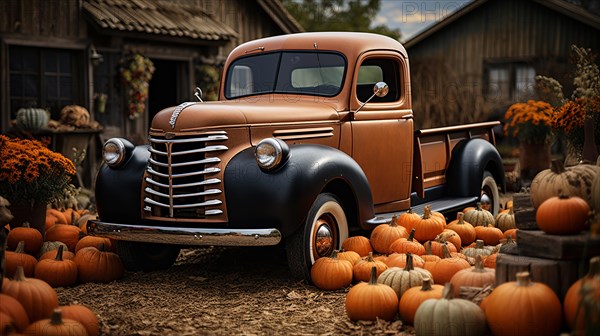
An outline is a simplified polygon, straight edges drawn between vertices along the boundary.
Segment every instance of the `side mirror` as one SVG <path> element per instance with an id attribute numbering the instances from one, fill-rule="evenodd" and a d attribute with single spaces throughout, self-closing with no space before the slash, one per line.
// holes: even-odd
<path id="1" fill-rule="evenodd" d="M 378 82 L 374 85 L 373 90 L 373 95 L 371 96 L 363 103 L 361 105 L 354 113 L 358 113 L 362 108 L 376 96 L 379 97 L 384 97 L 389 93 L 389 89 L 388 85 L 384 82 Z"/>

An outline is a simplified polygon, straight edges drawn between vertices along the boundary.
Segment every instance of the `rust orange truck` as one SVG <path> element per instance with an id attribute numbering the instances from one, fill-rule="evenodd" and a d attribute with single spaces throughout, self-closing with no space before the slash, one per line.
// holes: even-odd
<path id="1" fill-rule="evenodd" d="M 504 186 L 504 171 L 492 129 L 498 122 L 490 122 L 415 131 L 411 101 L 409 59 L 402 44 L 388 37 L 364 33 L 323 32 L 292 34 L 261 39 L 242 44 L 232 51 L 225 63 L 217 102 L 187 102 L 161 111 L 152 119 L 147 145 L 137 146 L 122 138 L 111 138 L 103 146 L 104 161 L 96 179 L 96 199 L 99 219 L 90 223 L 88 230 L 93 234 L 117 239 L 116 249 L 129 270 L 153 270 L 172 266 L 183 246 L 259 246 L 283 244 L 292 274 L 310 280 L 310 268 L 316 259 L 327 256 L 340 247 L 343 240 L 354 232 L 367 231 L 410 208 L 419 213 L 427 203 L 436 211 L 449 213 L 481 201 L 495 214 L 499 208 L 498 189 Z"/>

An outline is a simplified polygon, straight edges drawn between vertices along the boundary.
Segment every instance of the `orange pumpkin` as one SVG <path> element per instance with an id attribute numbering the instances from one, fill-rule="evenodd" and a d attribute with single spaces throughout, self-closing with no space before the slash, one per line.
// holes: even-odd
<path id="1" fill-rule="evenodd" d="M 53 224 L 68 224 L 67 220 L 64 214 L 60 211 L 56 209 L 48 208 L 46 211 L 46 217 L 54 217 L 55 219 Z"/>
<path id="2" fill-rule="evenodd" d="M 34 276 L 34 270 L 38 260 L 34 257 L 25 253 L 25 242 L 21 241 L 14 252 L 8 251 L 5 252 L 5 272 L 8 277 L 14 277 L 17 271 L 17 267 L 22 267 L 24 271 L 25 276 L 30 277 Z"/>
<path id="3" fill-rule="evenodd" d="M 2 292 L 7 295 L 11 296 L 20 302 L 25 310 L 31 323 L 46 318 L 50 317 L 54 308 L 58 307 L 58 298 L 54 289 L 44 281 L 37 279 L 25 277 L 22 267 L 18 267 L 14 279 L 10 280 L 4 281 L 2 288 Z"/>
<path id="4" fill-rule="evenodd" d="M 40 261 L 35 268 L 35 277 L 46 282 L 53 287 L 63 287 L 75 284 L 77 280 L 77 266 L 74 261 L 67 259 L 63 259 L 63 251 L 64 247 L 60 246 L 54 259 L 45 259 Z"/>
<path id="5" fill-rule="evenodd" d="M 497 252 L 495 253 L 493 253 L 488 256 L 484 257 L 484 267 L 489 268 L 495 269 L 496 265 L 496 262 L 498 254 Z"/>
<path id="6" fill-rule="evenodd" d="M 339 250 L 337 257 L 341 260 L 346 260 L 350 262 L 352 266 L 355 262 L 361 259 L 360 255 L 357 253 L 353 251 L 349 251 L 341 250 L 340 252 Z"/>
<path id="7" fill-rule="evenodd" d="M 353 251 L 357 253 L 362 257 L 366 256 L 371 252 L 373 252 L 373 249 L 369 241 L 369 239 L 363 236 L 352 236 L 354 237 L 349 237 L 344 240 L 342 244 L 342 248 L 347 251 Z"/>
<path id="8" fill-rule="evenodd" d="M 74 320 L 65 318 L 62 317 L 62 313 L 60 309 L 54 309 L 49 318 L 43 319 L 33 323 L 23 332 L 27 335 L 73 335 L 71 336 L 80 335 L 87 335 L 87 332 L 84 326 L 80 323 Z"/>
<path id="9" fill-rule="evenodd" d="M 437 241 L 441 243 L 446 242 L 451 243 L 456 249 L 456 251 L 460 251 L 460 250 L 462 246 L 462 241 L 459 235 L 454 231 L 450 229 L 444 229 L 444 231 L 436 237 L 435 241 Z"/>
<path id="10" fill-rule="evenodd" d="M 63 249 L 62 254 L 62 259 L 69 260 L 73 260 L 75 256 L 75 253 L 68 251 L 66 245 L 62 244 L 63 245 L 58 245 L 58 248 L 49 251 L 40 256 L 38 260 L 41 261 L 47 259 L 55 259 L 58 253 L 58 249 L 61 248 Z"/>
<path id="11" fill-rule="evenodd" d="M 107 283 L 121 278 L 124 274 L 125 269 L 118 255 L 112 252 L 103 251 L 105 250 L 102 246 L 100 250 L 94 247 L 85 247 L 77 252 L 74 261 L 77 264 L 79 280 L 84 283 L 90 282 L 101 283 Z"/>
<path id="12" fill-rule="evenodd" d="M 384 254 L 391 253 L 390 245 L 395 241 L 400 238 L 404 238 L 408 237 L 408 233 L 406 229 L 402 226 L 398 225 L 396 216 L 394 216 L 389 224 L 382 224 L 377 226 L 372 232 L 370 236 L 370 241 L 371 245 L 375 251 L 379 252 Z"/>
<path id="13" fill-rule="evenodd" d="M 421 255 L 422 260 L 423 259 L 424 263 L 423 268 L 429 271 L 431 271 L 431 267 L 436 263 L 441 260 L 441 257 L 440 257 L 436 255 L 432 254 L 431 247 L 432 244 L 430 240 L 424 244 L 426 250 L 425 254 Z"/>
<path id="14" fill-rule="evenodd" d="M 20 302 L 11 296 L 4 294 L 0 294 L 0 312 L 7 314 L 14 322 L 16 329 L 21 333 L 29 324 L 29 319 L 27 314 L 24 308 Z"/>
<path id="15" fill-rule="evenodd" d="M 421 217 L 420 215 L 414 212 L 410 208 L 405 212 L 398 216 L 397 220 L 398 224 L 406 228 L 407 228 L 407 232 L 410 231 L 409 227 L 413 227 L 411 223 L 414 221 L 418 221 L 422 218 Z"/>
<path id="16" fill-rule="evenodd" d="M 412 254 L 409 252 L 405 254 L 394 253 L 388 256 L 385 262 L 388 267 L 397 267 L 402 268 L 406 267 L 408 259 L 408 255 Z M 424 268 L 423 267 L 425 263 L 421 257 L 416 255 L 412 255 L 412 262 L 414 267 Z"/>
<path id="17" fill-rule="evenodd" d="M 452 230 L 458 234 L 461 240 L 461 245 L 468 245 L 472 243 L 476 238 L 476 234 L 473 226 L 469 223 L 464 220 L 464 213 L 460 211 L 457 215 L 457 219 L 449 223 L 446 228 Z"/>
<path id="18" fill-rule="evenodd" d="M 346 312 L 349 318 L 354 321 L 359 320 L 367 320 L 374 321 L 378 319 L 382 319 L 390 321 L 396 316 L 398 309 L 398 297 L 392 288 L 386 285 L 377 283 L 377 267 L 372 267 L 370 274 L 369 282 L 362 282 L 352 287 L 346 297 L 345 304 Z"/>
<path id="19" fill-rule="evenodd" d="M 561 328 L 562 312 L 561 303 L 554 291 L 545 284 L 532 281 L 528 272 L 521 272 L 516 275 L 516 281 L 504 283 L 495 288 L 486 300 L 485 311 L 489 327 L 494 335 L 559 335 Z"/>
<path id="20" fill-rule="evenodd" d="M 112 244 L 109 238 L 100 237 L 96 236 L 85 236 L 78 241 L 75 248 L 75 253 L 81 249 L 85 247 L 94 247 L 98 248 L 102 245 L 104 245 L 107 250 L 110 250 Z"/>
<path id="21" fill-rule="evenodd" d="M 538 208 L 536 214 L 536 221 L 540 229 L 546 233 L 556 235 L 560 235 L 577 234 L 583 230 L 590 213 L 590 208 L 588 204 L 584 199 L 575 196 L 571 197 L 566 195 L 561 195 L 557 197 L 552 197 L 544 201 Z"/>
<path id="22" fill-rule="evenodd" d="M 323 257 L 316 260 L 311 269 L 311 279 L 314 285 L 323 290 L 337 290 L 349 286 L 352 282 L 353 276 L 352 265 L 349 261 L 338 259 L 338 251 L 334 250 L 331 257 Z"/>
<path id="23" fill-rule="evenodd" d="M 418 308 L 425 300 L 432 299 L 441 299 L 444 286 L 440 285 L 434 284 L 431 278 L 423 278 L 423 282 L 421 287 L 417 286 L 409 289 L 403 294 L 399 302 L 399 309 L 400 319 L 405 323 L 412 325 L 414 322 L 414 317 Z"/>
<path id="24" fill-rule="evenodd" d="M 444 229 L 445 225 L 445 221 L 438 216 L 432 216 L 430 208 L 425 207 L 423 216 L 418 221 L 416 220 L 411 222 L 407 225 L 407 229 L 412 230 L 414 227 L 415 231 L 415 237 L 419 242 L 423 243 L 429 240 L 434 240 L 438 234 L 442 233 Z"/>
<path id="25" fill-rule="evenodd" d="M 600 301 L 600 255 L 590 259 L 588 274 L 571 285 L 565 296 L 563 306 L 564 316 L 574 335 L 584 335 L 586 328 L 591 332 L 593 330 L 600 330 L 600 307 L 598 304 Z"/>
<path id="26" fill-rule="evenodd" d="M 446 245 L 451 253 L 455 253 L 458 252 L 456 248 L 453 244 L 448 244 L 445 242 L 436 241 L 432 241 L 431 244 L 431 253 L 440 257 L 444 256 L 443 255 L 442 248 L 443 245 Z"/>
<path id="27" fill-rule="evenodd" d="M 482 258 L 479 254 L 476 257 L 475 266 L 469 269 L 464 269 L 459 271 L 452 277 L 450 282 L 452 283 L 454 290 L 454 296 L 459 297 L 460 288 L 464 286 L 467 287 L 483 287 L 495 283 L 495 269 L 488 268 L 484 268 Z"/>
<path id="28" fill-rule="evenodd" d="M 414 239 L 415 229 L 413 228 L 407 238 L 400 238 L 393 242 L 390 246 L 390 253 L 411 253 L 415 255 L 420 255 L 424 253 L 425 249 L 422 244 Z"/>
<path id="29" fill-rule="evenodd" d="M 57 224 L 48 229 L 46 233 L 46 241 L 58 241 L 62 242 L 67 245 L 68 249 L 71 251 L 75 251 L 76 245 L 82 235 L 81 231 L 78 226 L 63 224 Z"/>
<path id="30" fill-rule="evenodd" d="M 501 239 L 503 239 L 503 234 L 501 230 L 492 226 L 491 224 L 486 226 L 479 226 L 475 227 L 476 235 L 477 239 L 483 240 L 485 245 L 495 245 L 499 244 Z"/>
<path id="31" fill-rule="evenodd" d="M 517 237 L 517 233 L 518 229 L 509 229 L 503 233 L 504 237 L 507 238 L 510 236 L 511 236 L 513 240 L 514 238 L 516 241 Z"/>
<path id="32" fill-rule="evenodd" d="M 406 256 L 406 265 L 404 268 L 396 267 L 390 267 L 379 275 L 377 281 L 379 283 L 388 285 L 393 289 L 400 299 L 406 290 L 414 286 L 421 286 L 424 277 L 432 278 L 432 276 L 430 272 L 422 268 L 413 266 L 413 257 L 409 252 Z"/>
<path id="33" fill-rule="evenodd" d="M 431 266 L 429 270 L 432 274 L 434 281 L 441 284 L 444 283 L 449 282 L 454 275 L 461 270 L 465 269 L 470 268 L 469 262 L 462 258 L 458 256 L 453 257 L 448 249 L 447 245 L 442 245 L 443 254 L 443 258 L 439 261 Z"/>
<path id="34" fill-rule="evenodd" d="M 81 305 L 71 305 L 65 306 L 58 307 L 62 310 L 62 318 L 74 320 L 82 324 L 85 328 L 88 336 L 98 336 L 99 332 L 99 323 L 98 318 L 94 312 L 85 306 Z"/>
<path id="35" fill-rule="evenodd" d="M 352 268 L 354 281 L 356 282 L 363 281 L 369 281 L 371 270 L 372 267 L 376 267 L 377 272 L 377 276 L 378 276 L 389 267 L 383 262 L 374 260 L 372 252 L 370 252 L 367 256 L 362 258 L 355 263 Z"/>
<path id="36" fill-rule="evenodd" d="M 34 228 L 31 228 L 28 222 L 24 222 L 22 227 L 15 227 L 10 230 L 7 236 L 6 244 L 9 250 L 15 250 L 20 241 L 25 241 L 25 252 L 29 254 L 36 254 L 40 249 L 43 243 L 43 238 L 41 232 Z"/>

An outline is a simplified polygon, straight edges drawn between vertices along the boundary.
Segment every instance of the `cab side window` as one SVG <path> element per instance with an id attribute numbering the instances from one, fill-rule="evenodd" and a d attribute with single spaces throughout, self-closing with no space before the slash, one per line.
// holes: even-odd
<path id="1" fill-rule="evenodd" d="M 374 97 L 370 102 L 394 102 L 400 100 L 400 68 L 396 61 L 391 59 L 368 59 L 363 62 L 360 67 L 359 70 L 356 90 L 359 101 L 364 102 L 373 94 L 373 87 L 375 83 L 382 81 L 388 84 L 389 92 L 385 97 Z"/>

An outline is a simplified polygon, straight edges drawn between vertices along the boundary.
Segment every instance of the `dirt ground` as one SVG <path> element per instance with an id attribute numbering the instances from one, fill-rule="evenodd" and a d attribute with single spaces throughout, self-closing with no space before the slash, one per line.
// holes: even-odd
<path id="1" fill-rule="evenodd" d="M 101 333 L 105 335 L 359 335 L 371 334 L 401 335 L 412 328 L 403 327 L 402 321 L 352 322 L 347 318 L 344 307 L 345 297 L 348 289 L 330 292 L 320 290 L 313 286 L 292 278 L 288 270 L 283 251 L 279 248 L 210 248 L 183 249 L 174 267 L 164 271 L 127 273 L 123 279 L 109 284 L 85 284 L 70 288 L 57 288 L 60 304 L 85 304 L 99 316 Z"/>

